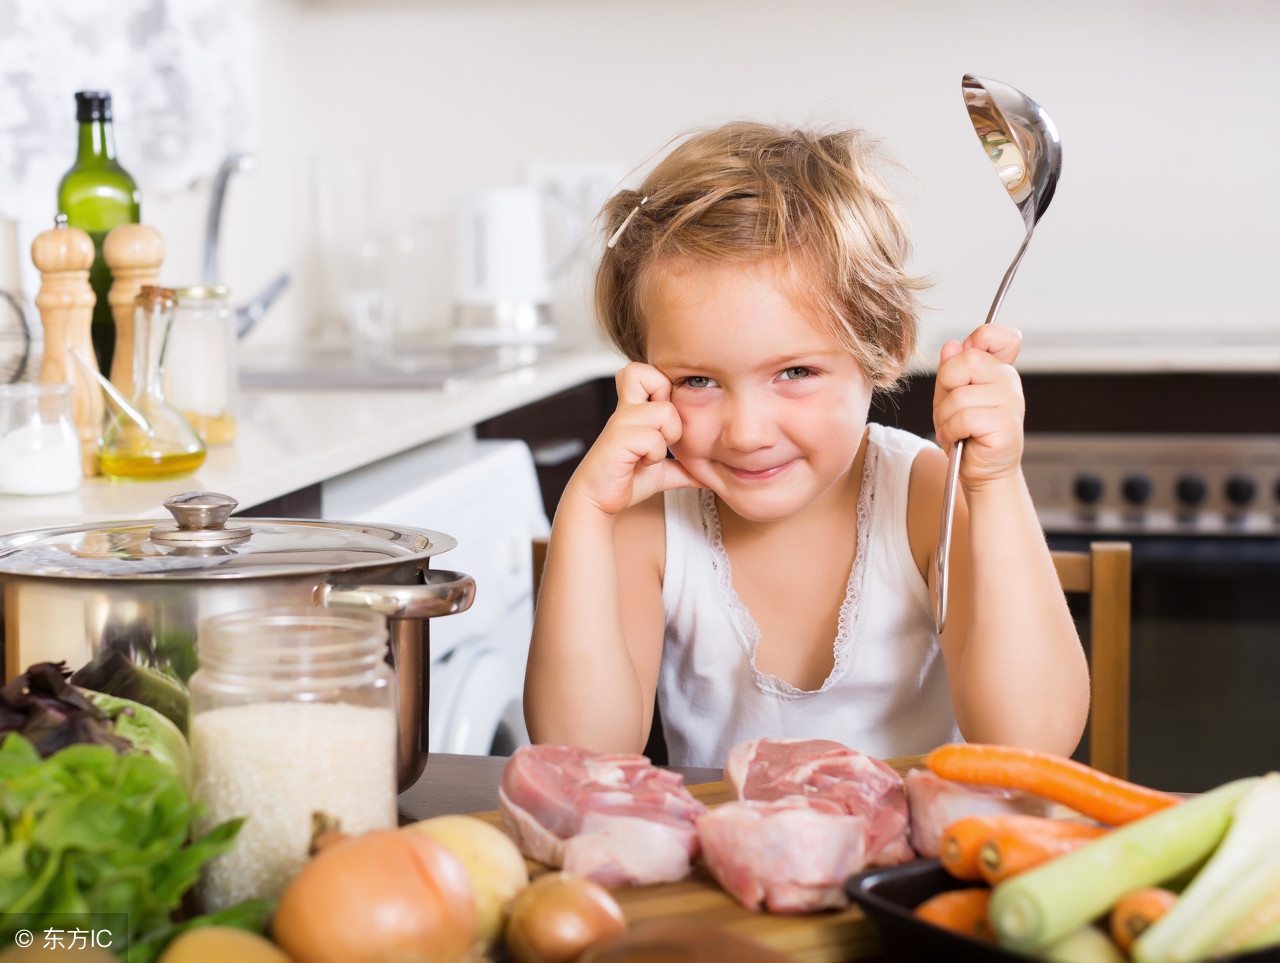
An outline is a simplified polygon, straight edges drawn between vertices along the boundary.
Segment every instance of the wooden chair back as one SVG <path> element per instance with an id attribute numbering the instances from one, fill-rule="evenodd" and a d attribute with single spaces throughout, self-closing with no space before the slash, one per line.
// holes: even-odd
<path id="1" fill-rule="evenodd" d="M 1088 551 L 1054 551 L 1052 555 L 1064 593 L 1081 593 L 1090 595 L 1090 655 L 1091 685 L 1089 765 L 1120 778 L 1127 778 L 1129 744 L 1131 598 L 1132 548 L 1128 542 L 1093 542 Z"/>
<path id="2" fill-rule="evenodd" d="M 1091 689 L 1089 764 L 1112 775 L 1125 778 L 1128 773 L 1130 664 L 1131 545 L 1126 542 L 1094 542 L 1088 551 L 1054 551 L 1052 557 L 1064 592 L 1068 594 L 1086 594 L 1090 595 Z M 547 539 L 539 538 L 533 541 L 534 599 L 537 594 L 547 550 Z"/>

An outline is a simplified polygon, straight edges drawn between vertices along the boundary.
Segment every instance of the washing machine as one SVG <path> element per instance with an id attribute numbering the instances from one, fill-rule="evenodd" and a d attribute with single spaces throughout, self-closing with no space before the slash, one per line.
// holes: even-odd
<path id="1" fill-rule="evenodd" d="M 522 441 L 478 440 L 467 430 L 323 482 L 321 495 L 322 515 L 327 519 L 415 526 L 443 532 L 459 540 L 456 548 L 432 559 L 433 567 L 463 571 L 476 579 L 475 602 L 467 612 L 430 621 L 430 659 L 429 751 L 433 752 L 505 755 L 529 741 L 523 720 L 522 692 L 533 614 L 531 541 L 550 532 L 530 451 Z"/>

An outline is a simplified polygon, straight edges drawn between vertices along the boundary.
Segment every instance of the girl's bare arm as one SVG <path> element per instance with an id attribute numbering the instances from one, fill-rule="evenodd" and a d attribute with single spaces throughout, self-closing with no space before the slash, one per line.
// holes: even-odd
<path id="1" fill-rule="evenodd" d="M 598 751 L 641 752 L 649 731 L 663 636 L 661 589 L 663 530 L 661 491 L 695 484 L 679 465 L 665 458 L 667 447 L 679 438 L 679 419 L 669 401 L 670 383 L 650 366 L 633 364 L 618 375 L 619 408 L 568 484 L 556 512 L 536 612 L 525 683 L 525 718 L 534 742 L 571 743 Z"/>
<path id="2" fill-rule="evenodd" d="M 957 438 L 967 438 L 961 466 L 962 497 L 958 501 L 952 550 L 951 611 L 941 642 L 950 677 L 953 702 L 961 732 L 968 741 L 1015 744 L 1069 755 L 1078 744 L 1088 714 L 1089 684 L 1086 660 L 1020 467 L 1023 411 L 1020 383 L 1012 366 L 1021 339 L 1015 330 L 990 324 L 975 331 L 965 345 L 944 347 L 935 400 L 935 422 L 940 444 L 947 446 Z M 936 543 L 946 459 L 940 452 L 923 452 L 912 469 L 910 500 L 914 545 L 925 545 L 930 560 Z M 925 567 L 932 580 L 932 564 Z"/>

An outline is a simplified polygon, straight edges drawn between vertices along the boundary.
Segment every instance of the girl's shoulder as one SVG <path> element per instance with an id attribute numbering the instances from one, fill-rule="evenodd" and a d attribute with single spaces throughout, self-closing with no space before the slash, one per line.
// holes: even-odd
<path id="1" fill-rule="evenodd" d="M 870 438 L 871 442 L 882 451 L 913 457 L 924 451 L 931 451 L 942 455 L 940 448 L 932 441 L 907 430 L 880 424 L 874 422 L 869 424 Z"/>
<path id="2" fill-rule="evenodd" d="M 909 472 L 907 509 L 909 517 L 928 513 L 941 506 L 941 485 L 947 468 L 947 456 L 933 441 L 902 429 L 871 423 L 869 427 L 871 444 L 877 449 L 877 458 L 882 461 L 886 456 L 896 461 L 902 472 Z"/>

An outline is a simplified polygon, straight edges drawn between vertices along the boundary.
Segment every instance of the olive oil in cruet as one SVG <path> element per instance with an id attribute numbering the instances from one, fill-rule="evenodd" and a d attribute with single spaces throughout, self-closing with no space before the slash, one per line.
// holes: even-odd
<path id="1" fill-rule="evenodd" d="M 114 478 L 153 479 L 186 474 L 198 468 L 205 460 L 205 444 L 187 419 L 166 401 L 164 391 L 164 358 L 176 304 L 173 290 L 155 286 L 144 286 L 136 299 L 134 325 L 134 394 L 128 409 L 118 405 L 103 436 L 101 471 Z"/>

